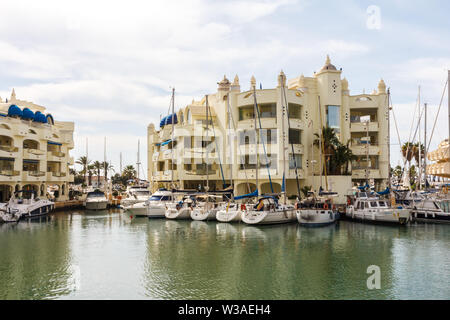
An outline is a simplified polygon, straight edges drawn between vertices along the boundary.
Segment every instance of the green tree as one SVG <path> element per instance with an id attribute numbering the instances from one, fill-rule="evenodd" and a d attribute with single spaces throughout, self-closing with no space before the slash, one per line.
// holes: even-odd
<path id="1" fill-rule="evenodd" d="M 124 169 L 122 175 L 125 181 L 132 179 L 136 179 L 137 172 L 136 171 L 133 165 L 127 165 Z"/>
<path id="2" fill-rule="evenodd" d="M 102 168 L 104 173 L 105 181 L 109 180 L 108 179 L 108 172 L 110 171 L 115 172 L 114 169 L 113 165 L 109 162 L 102 162 Z"/>
<path id="3" fill-rule="evenodd" d="M 90 162 L 90 160 L 88 160 L 86 156 L 82 156 L 75 162 L 78 164 L 82 166 L 82 170 L 80 172 L 84 177 L 84 181 L 86 181 L 86 176 L 88 172 L 88 170 L 87 168 Z"/>

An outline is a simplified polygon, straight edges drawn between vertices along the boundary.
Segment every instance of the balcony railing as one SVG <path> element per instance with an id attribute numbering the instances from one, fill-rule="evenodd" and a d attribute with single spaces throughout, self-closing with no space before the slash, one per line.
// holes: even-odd
<path id="1" fill-rule="evenodd" d="M 16 152 L 18 151 L 18 147 L 6 145 L 0 145 L 0 149 L 1 151 L 12 152 Z"/>
<path id="2" fill-rule="evenodd" d="M 58 157 L 64 157 L 65 155 L 65 153 L 58 151 L 50 151 L 51 155 Z"/>
<path id="3" fill-rule="evenodd" d="M 25 153 L 36 155 L 42 155 L 46 153 L 42 150 L 38 149 L 25 148 L 24 150 L 24 154 Z"/>
<path id="4" fill-rule="evenodd" d="M 19 171 L 7 169 L 0 169 L 0 175 L 7 176 L 17 176 L 21 173 Z"/>
<path id="5" fill-rule="evenodd" d="M 27 171 L 29 176 L 38 177 L 44 176 L 45 174 L 45 172 L 41 171 Z"/>
<path id="6" fill-rule="evenodd" d="M 66 173 L 64 172 L 53 172 L 52 170 L 51 175 L 54 177 L 65 177 L 66 175 Z"/>

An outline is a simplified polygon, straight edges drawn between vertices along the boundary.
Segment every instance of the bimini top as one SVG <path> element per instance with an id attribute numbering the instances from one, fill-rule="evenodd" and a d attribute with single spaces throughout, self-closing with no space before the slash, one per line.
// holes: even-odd
<path id="1" fill-rule="evenodd" d="M 161 128 L 168 124 L 172 124 L 172 122 L 173 121 L 174 121 L 173 123 L 176 124 L 178 123 L 177 118 L 177 117 L 176 113 L 172 114 L 171 114 L 163 118 L 160 122 L 160 126 Z"/>
<path id="2" fill-rule="evenodd" d="M 23 112 L 22 111 L 18 106 L 13 104 L 13 105 L 10 106 L 8 110 L 8 116 L 12 117 L 16 116 L 21 117 L 23 116 Z"/>
<path id="3" fill-rule="evenodd" d="M 32 111 L 28 108 L 24 108 L 22 112 L 22 119 L 27 120 L 34 120 L 35 115 L 33 111 Z"/>
<path id="4" fill-rule="evenodd" d="M 34 120 L 33 120 L 34 122 L 47 123 L 47 119 L 46 116 L 39 111 L 37 111 L 34 116 Z"/>

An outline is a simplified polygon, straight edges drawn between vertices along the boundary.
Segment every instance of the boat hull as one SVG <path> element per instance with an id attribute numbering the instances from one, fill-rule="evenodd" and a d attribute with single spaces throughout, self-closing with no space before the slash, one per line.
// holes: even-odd
<path id="1" fill-rule="evenodd" d="M 208 210 L 198 209 L 194 208 L 191 212 L 190 215 L 191 219 L 197 221 L 207 221 L 216 220 L 217 209 L 212 209 Z"/>
<path id="2" fill-rule="evenodd" d="M 242 211 L 238 210 L 219 210 L 216 215 L 216 217 L 217 221 L 222 222 L 237 222 L 241 221 L 241 217 Z"/>
<path id="3" fill-rule="evenodd" d="M 334 223 L 338 220 L 339 214 L 330 210 L 311 210 L 305 209 L 307 210 L 296 210 L 296 216 L 298 221 L 300 225 L 308 227 L 319 227 L 329 225 Z"/>
<path id="4" fill-rule="evenodd" d="M 243 222 L 247 224 L 253 225 L 257 224 L 261 225 L 276 224 L 291 223 L 296 221 L 296 217 L 295 213 L 293 209 L 284 209 L 286 210 L 264 211 L 245 211 L 241 216 Z"/>
<path id="5" fill-rule="evenodd" d="M 429 223 L 443 223 L 450 224 L 450 213 L 444 212 L 434 212 L 418 210 L 413 210 L 411 213 L 411 217 L 412 221 L 422 222 Z"/>
<path id="6" fill-rule="evenodd" d="M 173 208 L 170 208 L 165 211 L 165 217 L 168 219 L 179 219 L 179 220 L 183 219 L 183 220 L 187 219 L 191 219 L 191 209 L 189 208 L 182 208 L 178 210 Z"/>
<path id="7" fill-rule="evenodd" d="M 369 212 L 360 210 L 352 211 L 346 213 L 346 217 L 354 220 L 358 220 L 363 222 L 376 223 L 380 223 L 397 224 L 406 225 L 410 221 L 411 217 L 410 210 L 408 209 L 391 209 L 381 212 Z"/>
<path id="8" fill-rule="evenodd" d="M 146 206 L 138 206 L 135 204 L 136 205 L 132 205 L 124 207 L 124 213 L 129 214 L 127 215 L 132 215 L 136 217 L 147 217 L 148 215 L 148 207 Z"/>
<path id="9" fill-rule="evenodd" d="M 86 209 L 89 210 L 103 210 L 107 208 L 108 202 L 107 200 L 103 201 L 86 201 L 85 206 Z"/>

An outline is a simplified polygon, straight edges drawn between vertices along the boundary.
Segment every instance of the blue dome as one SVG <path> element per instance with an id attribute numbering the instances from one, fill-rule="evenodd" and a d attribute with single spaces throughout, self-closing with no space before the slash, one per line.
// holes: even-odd
<path id="1" fill-rule="evenodd" d="M 23 112 L 22 117 L 22 119 L 27 120 L 33 120 L 35 116 L 34 112 L 32 111 L 28 108 L 24 108 L 22 114 Z"/>
<path id="2" fill-rule="evenodd" d="M 32 121 L 43 123 L 47 123 L 47 119 L 46 116 L 39 111 L 37 111 L 34 116 L 34 120 Z"/>
<path id="3" fill-rule="evenodd" d="M 47 114 L 46 117 L 47 122 L 46 120 L 46 122 L 50 124 L 54 124 L 54 120 L 51 114 Z"/>
<path id="4" fill-rule="evenodd" d="M 17 106 L 15 105 L 11 105 L 8 110 L 8 116 L 13 117 L 15 116 L 22 117 L 23 113 L 21 109 Z"/>

